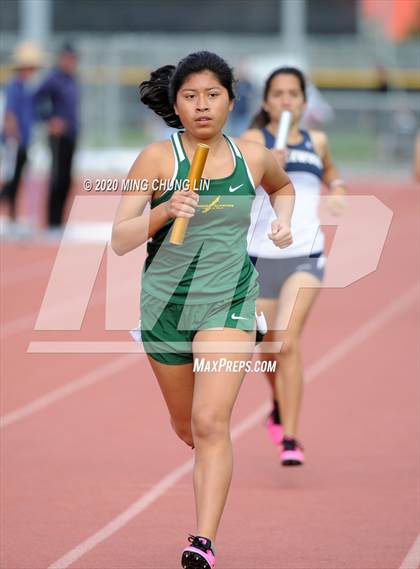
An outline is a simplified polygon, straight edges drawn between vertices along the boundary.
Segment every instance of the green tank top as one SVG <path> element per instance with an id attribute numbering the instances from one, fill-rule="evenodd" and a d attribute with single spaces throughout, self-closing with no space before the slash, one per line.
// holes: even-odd
<path id="1" fill-rule="evenodd" d="M 225 178 L 202 181 L 199 192 L 199 203 L 194 217 L 190 219 L 185 240 L 183 245 L 172 245 L 169 241 L 170 233 L 174 220 L 167 222 L 147 244 L 147 255 L 142 280 L 142 286 L 147 293 L 161 300 L 181 304 L 207 304 L 213 302 L 237 300 L 251 294 L 258 294 L 257 273 L 247 254 L 247 235 L 250 223 L 250 211 L 255 195 L 255 190 L 249 169 L 239 149 L 231 138 L 224 136 L 231 150 L 235 166 L 233 173 Z M 190 163 L 183 147 L 180 133 L 176 132 L 171 138 L 175 161 L 175 168 L 169 189 L 151 203 L 152 209 L 163 202 L 170 199 L 175 188 L 188 177 Z"/>

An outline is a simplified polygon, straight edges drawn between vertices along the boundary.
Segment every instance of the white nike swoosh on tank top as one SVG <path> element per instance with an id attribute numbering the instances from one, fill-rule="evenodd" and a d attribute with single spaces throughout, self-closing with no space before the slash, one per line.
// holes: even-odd
<path id="1" fill-rule="evenodd" d="M 229 188 L 229 192 L 233 193 L 234 192 L 243 186 L 245 184 L 241 184 L 233 188 L 230 186 Z"/>

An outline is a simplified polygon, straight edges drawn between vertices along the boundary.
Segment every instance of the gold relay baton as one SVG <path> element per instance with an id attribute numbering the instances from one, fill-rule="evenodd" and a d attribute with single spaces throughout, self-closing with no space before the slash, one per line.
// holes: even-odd
<path id="1" fill-rule="evenodd" d="M 201 178 L 209 150 L 209 146 L 205 144 L 199 143 L 195 151 L 188 175 L 189 187 L 196 191 L 199 187 Z M 170 243 L 176 245 L 182 245 L 184 241 L 185 235 L 188 227 L 189 219 L 187 218 L 181 218 L 177 217 L 174 222 L 170 238 Z"/>

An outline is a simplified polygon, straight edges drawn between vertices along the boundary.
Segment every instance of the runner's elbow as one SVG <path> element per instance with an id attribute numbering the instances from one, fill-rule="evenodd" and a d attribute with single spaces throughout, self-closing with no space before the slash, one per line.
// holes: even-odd
<path id="1" fill-rule="evenodd" d="M 111 242 L 111 247 L 115 254 L 119 256 L 123 256 L 124 254 L 128 252 L 128 251 L 127 247 L 124 247 L 122 238 L 121 233 L 118 227 L 119 226 L 114 227 L 112 231 Z"/>

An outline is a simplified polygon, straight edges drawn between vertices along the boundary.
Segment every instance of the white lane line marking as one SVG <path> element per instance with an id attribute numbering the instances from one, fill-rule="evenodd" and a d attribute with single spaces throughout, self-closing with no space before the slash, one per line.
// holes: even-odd
<path id="1" fill-rule="evenodd" d="M 0 339 L 4 340 L 9 337 L 24 332 L 33 332 L 39 314 L 39 310 L 30 314 L 27 314 L 5 323 L 1 326 L 0 333 Z M 84 296 L 79 294 L 71 298 L 67 298 L 65 303 L 51 307 L 51 311 L 50 314 L 58 313 L 64 319 L 67 314 L 71 314 L 74 309 L 78 307 L 80 298 Z M 105 304 L 107 297 L 107 290 L 100 290 L 92 300 L 92 294 L 89 300 L 88 309 Z M 128 282 L 119 289 L 118 293 L 115 297 L 115 301 L 125 296 L 124 295 L 131 291 L 131 287 Z"/>
<path id="2" fill-rule="evenodd" d="M 420 566 L 420 534 L 418 534 L 416 539 L 403 561 L 399 569 L 418 569 Z"/>
<path id="3" fill-rule="evenodd" d="M 4 323 L 1 328 L 0 337 L 2 340 L 19 333 L 26 331 L 30 332 L 34 328 L 35 322 L 38 314 L 39 313 L 35 312 L 28 315 L 25 315 Z"/>
<path id="4" fill-rule="evenodd" d="M 176 484 L 179 480 L 192 471 L 194 463 L 193 459 L 190 460 L 181 465 L 158 482 L 150 491 L 145 494 L 100 530 L 48 567 L 48 569 L 63 569 L 68 567 L 92 549 L 122 528 L 156 501 Z M 249 430 L 261 421 L 262 416 L 268 413 L 270 407 L 270 403 L 266 403 L 258 409 L 235 427 L 232 431 L 232 440 L 239 438 L 242 434 Z"/>
<path id="5" fill-rule="evenodd" d="M 193 458 L 174 470 L 155 485 L 150 491 L 145 494 L 98 532 L 92 536 L 55 562 L 47 569 L 60 569 L 69 566 L 97 545 L 105 540 L 123 527 L 139 514 L 147 508 L 175 484 L 180 479 L 191 471 L 193 467 Z"/>
<path id="6" fill-rule="evenodd" d="M 131 355 L 125 355 L 109 362 L 77 379 L 70 382 L 36 399 L 30 403 L 19 408 L 0 417 L 0 428 L 3 428 L 42 410 L 48 407 L 54 403 L 74 393 L 92 385 L 104 379 L 106 379 L 139 361 Z"/>
<path id="7" fill-rule="evenodd" d="M 193 468 L 193 460 L 189 460 L 174 470 L 161 480 L 150 490 L 105 526 L 50 565 L 47 569 L 66 569 L 75 562 L 102 542 L 126 525 L 139 514 L 156 501 L 185 475 L 191 472 Z M 355 333 L 346 338 L 321 359 L 308 368 L 306 375 L 308 382 L 312 381 L 323 371 L 350 352 L 355 346 L 380 329 L 383 324 L 408 308 L 418 297 L 418 287 L 413 287 L 400 296 L 398 300 L 394 302 L 368 321 Z M 232 431 L 232 439 L 235 440 L 261 422 L 268 412 L 271 404 L 266 402 L 236 426 Z M 321 366 L 318 362 L 324 362 Z M 415 289 L 416 294 L 412 294 Z"/>
<path id="8" fill-rule="evenodd" d="M 415 303 L 419 295 L 420 290 L 418 284 L 411 287 L 402 294 L 392 303 L 375 316 L 370 319 L 353 333 L 348 336 L 333 349 L 328 352 L 310 367 L 310 372 L 307 373 L 307 381 L 310 381 L 309 376 L 313 374 L 317 375 L 332 365 L 339 359 L 374 333 L 389 321 Z"/>
<path id="9" fill-rule="evenodd" d="M 5 339 L 11 336 L 25 332 L 33 331 L 39 312 L 39 308 L 37 311 L 23 315 L 3 323 L 0 330 L 0 338 Z M 77 303 L 81 295 L 79 294 L 72 298 L 68 298 L 67 302 L 53 308 L 56 311 L 63 315 L 73 310 L 74 303 Z M 105 300 L 105 292 L 102 292 L 99 297 L 90 302 L 91 306 L 101 303 L 104 298 Z M 45 276 L 49 278 L 54 268 L 55 261 L 49 262 L 50 267 Z M 83 270 L 84 265 L 82 263 L 78 269 L 79 270 Z M 32 280 L 32 273 L 30 277 Z M 4 291 L 1 292 L 5 295 Z"/>
<path id="10" fill-rule="evenodd" d="M 6 272 L 0 277 L 0 287 L 5 288 L 12 285 L 16 285 L 29 280 L 32 282 L 34 278 L 41 276 L 48 277 L 54 265 L 54 261 L 49 260 L 44 262 L 39 261 L 27 266 L 27 264 L 22 267 L 18 267 L 14 269 L 8 268 Z"/>
<path id="11" fill-rule="evenodd" d="M 3 324 L 0 331 L 0 338 L 3 340 L 11 336 L 25 332 L 31 332 L 34 330 L 35 324 L 39 314 L 39 309 L 38 311 L 28 314 L 22 316 Z M 75 306 L 78 306 L 81 295 L 78 295 L 72 298 L 68 298 L 65 303 L 62 304 L 53 308 L 52 311 L 60 314 L 64 319 L 65 315 L 73 311 Z M 101 291 L 93 300 L 89 300 L 89 308 L 100 305 L 106 301 L 106 291 Z"/>

